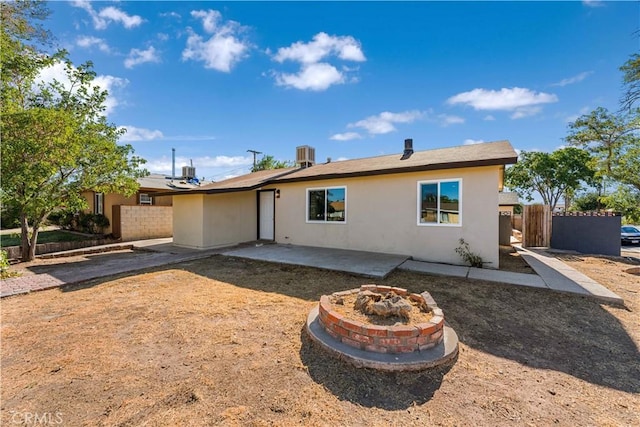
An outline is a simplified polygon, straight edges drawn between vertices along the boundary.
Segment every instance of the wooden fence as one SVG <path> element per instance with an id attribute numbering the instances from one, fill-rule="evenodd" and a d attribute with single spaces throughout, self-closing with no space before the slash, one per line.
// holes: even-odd
<path id="1" fill-rule="evenodd" d="M 525 205 L 522 216 L 522 247 L 550 247 L 551 235 L 552 217 L 549 205 Z"/>

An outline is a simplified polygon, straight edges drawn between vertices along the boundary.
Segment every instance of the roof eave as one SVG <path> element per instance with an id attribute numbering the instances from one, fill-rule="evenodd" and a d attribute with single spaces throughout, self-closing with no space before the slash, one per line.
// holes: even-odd
<path id="1" fill-rule="evenodd" d="M 376 170 L 353 172 L 337 173 L 322 175 L 318 175 L 299 177 L 294 177 L 274 180 L 269 183 L 282 183 L 312 181 L 325 180 L 354 177 L 372 176 L 414 172 L 472 167 L 493 166 L 497 166 L 516 163 L 518 157 L 509 157 L 505 158 L 491 159 L 447 163 L 423 165 Z"/>

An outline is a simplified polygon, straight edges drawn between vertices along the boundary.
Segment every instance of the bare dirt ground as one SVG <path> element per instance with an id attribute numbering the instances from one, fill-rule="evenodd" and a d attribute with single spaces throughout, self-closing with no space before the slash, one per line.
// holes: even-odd
<path id="1" fill-rule="evenodd" d="M 203 425 L 258 426 L 268 425 L 369 426 L 453 425 L 464 426 L 640 426 L 640 277 L 622 271 L 639 263 L 622 258 L 561 255 L 562 259 L 625 298 L 626 307 L 612 307 L 577 296 L 471 280 L 435 277 L 399 271 L 376 283 L 407 288 L 414 292 L 429 291 L 460 338 L 460 353 L 454 364 L 421 373 L 384 373 L 356 368 L 329 357 L 307 339 L 303 326 L 308 313 L 322 295 L 371 283 L 370 279 L 339 273 L 218 256 L 112 278 L 2 300 L 2 384 L 0 409 L 2 425 L 22 424 L 29 416 L 51 414 L 49 420 L 72 426 Z M 514 254 L 514 269 L 519 261 Z"/>

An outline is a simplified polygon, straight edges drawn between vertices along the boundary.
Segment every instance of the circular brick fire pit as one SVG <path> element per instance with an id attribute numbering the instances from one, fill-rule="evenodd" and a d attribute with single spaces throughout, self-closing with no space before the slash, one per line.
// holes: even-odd
<path id="1" fill-rule="evenodd" d="M 357 366 L 391 371 L 422 370 L 450 361 L 458 354 L 458 339 L 454 331 L 445 324 L 443 313 L 429 293 L 412 294 L 401 288 L 372 285 L 365 285 L 360 288 L 322 296 L 318 305 L 310 313 L 307 320 L 307 330 L 311 338 L 333 354 Z M 357 310 L 350 309 L 354 299 Z"/>

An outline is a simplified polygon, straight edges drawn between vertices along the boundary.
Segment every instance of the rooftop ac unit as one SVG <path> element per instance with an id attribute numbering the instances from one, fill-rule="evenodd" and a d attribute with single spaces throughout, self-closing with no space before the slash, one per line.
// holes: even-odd
<path id="1" fill-rule="evenodd" d="M 195 178 L 196 174 L 196 168 L 192 166 L 183 166 L 182 169 L 182 176 L 184 179 L 188 179 Z"/>
<path id="2" fill-rule="evenodd" d="M 315 164 L 315 148 L 305 145 L 296 147 L 296 163 L 300 165 L 302 168 L 309 167 Z"/>

